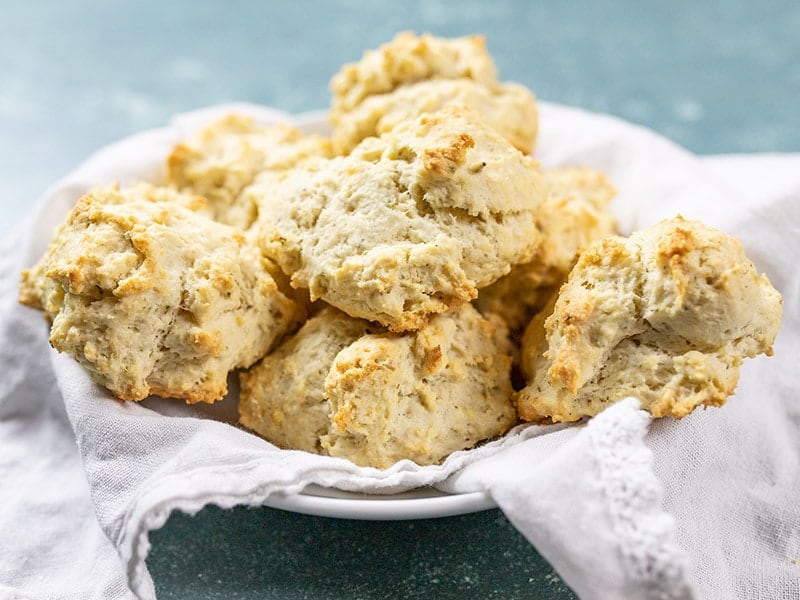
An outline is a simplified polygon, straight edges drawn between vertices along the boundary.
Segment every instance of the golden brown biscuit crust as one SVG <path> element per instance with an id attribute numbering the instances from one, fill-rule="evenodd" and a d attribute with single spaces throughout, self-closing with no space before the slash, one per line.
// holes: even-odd
<path id="1" fill-rule="evenodd" d="M 475 112 L 463 107 L 452 107 L 398 127 L 382 137 L 367 139 L 348 156 L 317 163 L 310 168 L 296 171 L 264 188 L 259 202 L 261 243 L 266 254 L 278 262 L 296 287 L 308 288 L 313 299 L 320 298 L 355 317 L 377 321 L 395 332 L 420 328 L 431 314 L 449 311 L 474 298 L 478 289 L 492 283 L 515 264 L 531 259 L 540 240 L 533 216 L 543 196 L 537 165 L 484 125 Z"/>
<path id="2" fill-rule="evenodd" d="M 346 112 L 333 112 L 330 118 L 334 126 L 333 143 L 338 154 L 347 154 L 359 143 L 367 137 L 383 135 L 405 121 L 455 105 L 468 106 L 480 114 L 488 125 L 492 127 L 514 146 L 524 153 L 530 153 L 533 149 L 538 131 L 538 109 L 533 94 L 523 86 L 511 83 L 497 84 L 490 86 L 468 79 L 434 79 L 401 86 L 391 92 L 367 97 L 357 106 Z"/>
<path id="3" fill-rule="evenodd" d="M 346 458 L 360 465 L 384 468 L 406 458 L 420 464 L 435 464 L 455 450 L 468 448 L 485 439 L 503 434 L 517 421 L 511 397 L 509 345 L 505 328 L 499 320 L 482 318 L 469 304 L 460 310 L 436 316 L 421 330 L 403 335 L 377 332 L 365 321 L 352 318 L 329 306 L 307 322 L 295 335 L 243 376 L 240 415 L 242 424 L 284 448 L 294 448 Z"/>
<path id="4" fill-rule="evenodd" d="M 314 135 L 306 135 L 297 128 L 284 124 L 259 126 L 252 117 L 240 115 L 228 115 L 211 123 L 174 148 L 167 160 L 168 183 L 183 191 L 200 195 L 208 199 L 213 218 L 225 224 L 247 229 L 257 217 L 257 208 L 243 193 L 263 171 L 280 172 L 298 165 L 313 157 L 324 157 L 332 155 L 332 145 L 329 139 Z"/>
<path id="5" fill-rule="evenodd" d="M 758 275 L 739 241 L 705 225 L 677 217 L 632 235 L 629 239 L 611 238 L 600 241 L 583 253 L 553 305 L 551 315 L 534 319 L 523 337 L 522 362 L 529 384 L 515 397 L 521 419 L 571 421 L 595 414 L 610 404 L 632 394 L 655 416 L 684 416 L 700 405 L 722 405 L 735 388 L 742 359 L 764 353 L 769 355 L 780 324 L 782 300 L 764 275 Z"/>
<path id="6" fill-rule="evenodd" d="M 467 105 L 482 115 L 486 122 L 516 147 L 525 153 L 532 152 L 538 129 L 538 112 L 533 94 L 524 87 L 513 83 L 502 84 L 497 81 L 497 72 L 482 35 L 448 39 L 405 32 L 376 50 L 367 51 L 360 62 L 344 66 L 331 80 L 333 99 L 330 119 L 334 127 L 334 144 L 339 154 L 346 154 L 365 138 L 386 133 L 402 122 L 455 105 Z"/>
<path id="7" fill-rule="evenodd" d="M 334 359 L 341 350 L 365 334 L 379 330 L 377 326 L 366 321 L 352 318 L 331 307 L 323 307 L 296 332 L 254 367 L 240 374 L 240 390 L 239 413 L 241 424 L 281 447 L 321 453 L 320 437 L 328 431 L 330 406 L 323 394 L 325 378 Z"/>
<path id="8" fill-rule="evenodd" d="M 142 184 L 129 189 L 99 188 L 80 199 L 39 264 L 23 275 L 22 301 L 43 308 L 52 322 L 50 342 L 57 350 L 70 354 L 119 399 L 140 400 L 152 394 L 184 399 L 188 402 L 212 402 L 226 395 L 228 371 L 248 366 L 262 356 L 301 316 L 297 306 L 280 292 L 258 250 L 233 228 L 214 222 L 186 206 L 204 207 L 205 203 L 173 191 Z"/>
<path id="9" fill-rule="evenodd" d="M 542 235 L 542 241 L 532 261 L 512 267 L 511 272 L 480 292 L 476 304 L 481 312 L 496 314 L 504 318 L 515 340 L 520 338 L 525 327 L 563 282 L 582 250 L 597 240 L 613 234 L 617 223 L 607 208 L 617 191 L 603 173 L 584 167 L 562 167 L 542 171 L 542 177 L 546 190 L 546 199 L 540 204 L 536 215 L 537 223 Z"/>
<path id="10" fill-rule="evenodd" d="M 376 50 L 367 50 L 359 62 L 346 65 L 332 78 L 330 87 L 333 94 L 333 112 L 350 111 L 369 96 L 387 93 L 401 86 L 429 79 L 456 79 L 467 78 L 481 83 L 492 84 L 497 80 L 496 70 L 492 59 L 486 50 L 485 37 L 476 35 L 449 39 L 436 37 L 426 34 L 418 36 L 411 32 L 403 32 Z"/>

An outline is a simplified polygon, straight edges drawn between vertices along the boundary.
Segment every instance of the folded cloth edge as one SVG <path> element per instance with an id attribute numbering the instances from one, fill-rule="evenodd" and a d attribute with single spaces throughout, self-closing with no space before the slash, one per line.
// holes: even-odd
<path id="1" fill-rule="evenodd" d="M 653 470 L 652 451 L 645 445 L 645 436 L 653 417 L 639 408 L 638 399 L 626 398 L 611 406 L 592 419 L 582 431 L 563 445 L 560 452 L 522 481 L 504 480 L 489 487 L 492 496 L 512 523 L 558 571 L 566 583 L 582 598 L 655 598 L 667 600 L 687 600 L 695 596 L 689 577 L 687 557 L 676 541 L 675 521 L 662 507 L 663 487 Z M 570 487 L 576 485 L 572 476 L 584 479 L 577 484 L 586 488 L 594 487 L 604 502 L 600 505 L 576 501 L 580 507 L 566 520 L 564 511 L 550 511 L 551 504 L 562 502 L 565 480 Z M 575 541 L 592 539 L 594 543 L 584 546 L 578 542 L 568 549 L 553 540 L 562 539 L 566 530 Z M 618 556 L 618 561 L 606 561 L 606 553 Z M 598 476 L 594 481 L 585 476 L 593 472 Z M 597 535 L 605 527 L 611 535 Z M 554 483 L 557 487 L 547 490 L 547 485 Z"/>

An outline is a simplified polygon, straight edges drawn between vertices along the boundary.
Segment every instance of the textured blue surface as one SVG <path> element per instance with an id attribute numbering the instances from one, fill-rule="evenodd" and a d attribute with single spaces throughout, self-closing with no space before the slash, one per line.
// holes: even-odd
<path id="1" fill-rule="evenodd" d="M 172 113 L 224 101 L 246 100 L 296 112 L 325 107 L 328 102 L 327 80 L 341 65 L 405 29 L 451 35 L 484 32 L 503 79 L 523 82 L 541 98 L 609 113 L 648 126 L 697 152 L 800 151 L 800 4 L 797 0 L 749 2 L 449 2 L 236 2 L 94 1 L 0 2 L 0 235 L 16 225 L 42 191 L 93 150 L 130 133 L 164 124 Z M 572 597 L 551 570 L 497 511 L 446 519 L 408 523 L 359 523 L 312 518 L 268 509 L 224 511 L 210 507 L 195 517 L 175 516 L 154 535 L 150 563 L 161 598 L 352 598 L 405 597 L 558 598 Z"/>
<path id="2" fill-rule="evenodd" d="M 249 100 L 296 112 L 325 107 L 328 102 L 327 81 L 342 62 L 356 60 L 365 48 L 377 46 L 404 28 L 451 35 L 484 32 L 503 78 L 523 82 L 544 99 L 611 113 L 651 127 L 698 153 L 800 150 L 800 2 L 794 0 L 751 2 L 487 2 L 481 1 L 355 2 L 193 2 L 73 0 L 69 2 L 2 2 L 0 27 L 0 235 L 13 225 L 47 185 L 94 149 L 135 131 L 164 124 L 173 113 L 228 100 Z"/>
<path id="3" fill-rule="evenodd" d="M 209 507 L 195 517 L 173 515 L 166 527 L 152 534 L 153 548 L 148 562 L 161 600 L 190 598 L 310 600 L 340 598 L 496 599 L 501 600 L 533 599 L 566 600 L 575 596 L 497 509 L 467 516 L 417 521 L 388 522 L 350 521 L 308 517 L 276 510 L 239 508 L 229 511 Z"/>

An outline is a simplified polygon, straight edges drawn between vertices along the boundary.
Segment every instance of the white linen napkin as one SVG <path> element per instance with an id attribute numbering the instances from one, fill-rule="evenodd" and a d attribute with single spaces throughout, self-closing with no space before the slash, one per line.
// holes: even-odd
<path id="1" fill-rule="evenodd" d="M 613 207 L 625 231 L 645 226 L 677 213 L 703 220 L 743 239 L 749 255 L 784 295 L 784 323 L 772 356 L 745 362 L 738 392 L 724 408 L 698 411 L 680 421 L 653 421 L 629 398 L 582 426 L 520 427 L 500 441 L 449 457 L 441 466 L 419 467 L 406 460 L 385 471 L 356 467 L 347 461 L 276 449 L 267 442 L 227 423 L 226 406 L 205 408 L 156 399 L 140 404 L 116 402 L 71 359 L 48 349 L 46 323 L 39 313 L 15 304 L 18 272 L 41 256 L 55 226 L 78 197 L 95 184 L 159 178 L 163 157 L 187 129 L 225 110 L 252 112 L 266 122 L 294 120 L 288 115 L 252 106 L 221 107 L 177 118 L 171 127 L 142 134 L 104 149 L 47 192 L 38 212 L 0 247 L 0 596 L 42 598 L 152 598 L 156 595 L 145 564 L 149 531 L 162 526 L 173 509 L 193 513 L 210 503 L 224 507 L 261 504 L 273 494 L 294 494 L 310 483 L 347 490 L 390 493 L 430 484 L 454 493 L 487 489 L 502 510 L 582 598 L 800 598 L 800 408 L 796 393 L 800 379 L 795 363 L 800 355 L 800 278 L 793 264 L 800 247 L 800 155 L 699 158 L 646 130 L 609 117 L 543 104 L 537 156 L 545 166 L 586 165 L 606 171 L 621 192 Z M 293 122 L 314 126 L 319 116 Z"/>

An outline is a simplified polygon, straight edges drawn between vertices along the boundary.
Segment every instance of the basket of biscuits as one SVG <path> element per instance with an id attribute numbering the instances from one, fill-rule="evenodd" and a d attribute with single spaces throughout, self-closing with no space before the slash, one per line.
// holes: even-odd
<path id="1" fill-rule="evenodd" d="M 590 418 L 622 398 L 634 395 L 652 416 L 681 418 L 701 406 L 721 406 L 734 391 L 743 359 L 770 353 L 781 321 L 781 296 L 751 262 L 737 238 L 679 214 L 623 236 L 612 213 L 616 189 L 605 173 L 580 165 L 543 168 L 537 158 L 540 111 L 534 94 L 520 84 L 501 82 L 481 36 L 448 39 L 404 33 L 333 76 L 329 135 L 309 134 L 289 125 L 264 125 L 245 115 L 231 114 L 207 124 L 175 144 L 163 166 L 163 180 L 117 186 L 112 180 L 79 198 L 39 261 L 21 275 L 20 302 L 42 311 L 50 324 L 50 345 L 72 357 L 119 401 L 140 401 L 154 395 L 192 403 L 214 403 L 228 396 L 231 373 L 238 379 L 239 425 L 277 446 L 347 459 L 359 465 L 386 468 L 405 458 L 423 466 L 439 463 L 452 453 L 502 436 L 520 422 L 574 422 Z"/>

